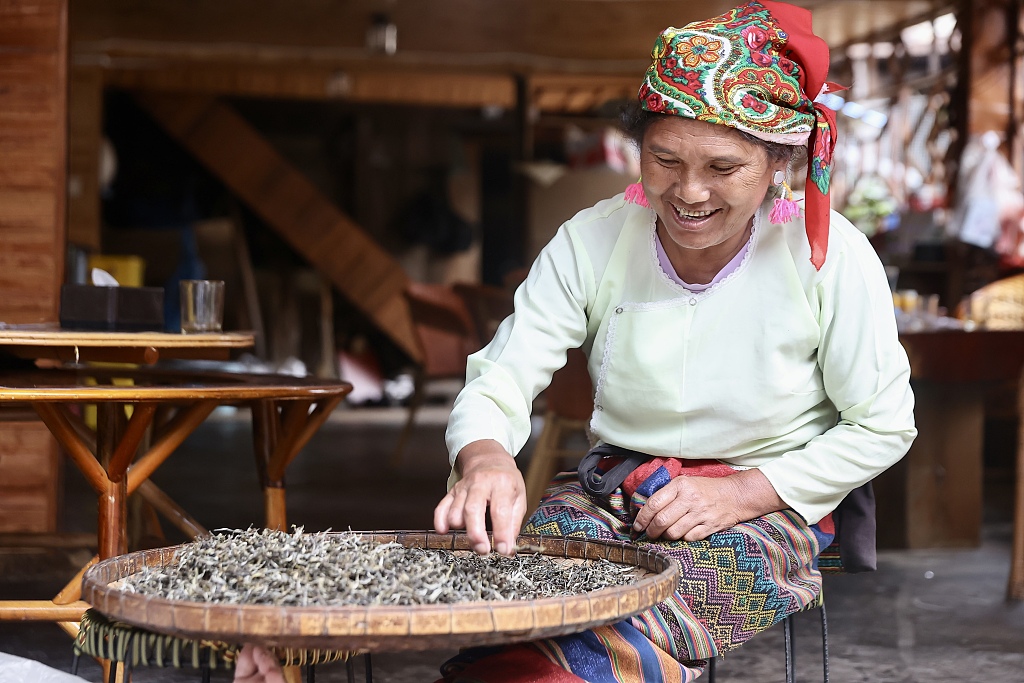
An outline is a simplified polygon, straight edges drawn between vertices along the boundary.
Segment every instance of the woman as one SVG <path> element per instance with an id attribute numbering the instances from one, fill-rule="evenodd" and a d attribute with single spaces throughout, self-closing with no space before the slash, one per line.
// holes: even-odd
<path id="1" fill-rule="evenodd" d="M 885 272 L 864 236 L 828 207 L 829 167 L 835 139 L 834 113 L 812 100 L 827 89 L 828 49 L 812 32 L 809 11 L 765 0 L 659 35 L 630 126 L 640 147 L 642 184 L 582 212 L 562 226 L 515 295 L 516 309 L 487 347 L 470 358 L 467 385 L 457 399 L 446 435 L 454 469 L 449 491 L 434 510 L 437 530 L 464 528 L 480 554 L 490 551 L 484 517 L 490 513 L 496 552 L 510 554 L 525 511 L 525 486 L 513 458 L 530 436 L 530 406 L 572 347 L 583 347 L 596 390 L 591 435 L 610 455 L 652 455 L 607 495 L 590 495 L 572 473 L 557 477 L 523 531 L 655 543 L 681 561 L 684 574 L 674 598 L 630 620 L 593 631 L 492 652 L 469 652 L 446 665 L 447 680 L 693 680 L 709 659 L 814 602 L 821 588 L 815 558 L 832 539 L 831 512 L 846 495 L 902 458 L 916 434 L 907 358 L 899 344 Z M 794 207 L 785 180 L 791 160 L 805 149 L 809 159 L 804 206 Z M 596 474 L 604 477 L 622 457 L 600 460 Z"/>

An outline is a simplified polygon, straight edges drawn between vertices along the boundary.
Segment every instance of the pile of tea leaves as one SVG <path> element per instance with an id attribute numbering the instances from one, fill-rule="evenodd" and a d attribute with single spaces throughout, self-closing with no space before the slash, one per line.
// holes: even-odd
<path id="1" fill-rule="evenodd" d="M 215 603 L 289 606 L 410 605 L 489 600 L 509 601 L 573 595 L 608 587 L 626 585 L 636 581 L 632 568 L 603 560 L 576 563 L 556 561 L 547 555 L 519 553 L 514 557 L 455 554 L 449 551 L 407 548 L 397 543 L 374 543 L 359 533 L 305 533 L 298 527 L 292 533 L 256 529 L 220 531 L 192 542 L 178 551 L 175 561 L 163 567 L 147 567 L 123 580 L 123 590 L 167 599 Z"/>

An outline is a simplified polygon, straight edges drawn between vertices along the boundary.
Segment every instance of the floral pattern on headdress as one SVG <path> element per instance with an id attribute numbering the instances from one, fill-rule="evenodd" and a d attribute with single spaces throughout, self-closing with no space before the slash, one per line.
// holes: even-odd
<path id="1" fill-rule="evenodd" d="M 813 103 L 801 89 L 800 67 L 784 55 L 787 34 L 778 27 L 767 9 L 758 3 L 753 2 L 712 19 L 692 23 L 682 28 L 669 28 L 659 36 L 652 51 L 652 61 L 640 91 L 640 98 L 645 108 L 655 112 L 674 114 L 707 122 L 735 127 L 767 140 L 787 144 L 800 144 L 806 142 L 816 122 Z"/>
<path id="2" fill-rule="evenodd" d="M 766 141 L 789 145 L 808 145 L 808 184 L 806 198 L 806 226 L 813 264 L 819 269 L 824 262 L 828 237 L 828 194 L 831 183 L 831 163 L 836 140 L 835 112 L 814 101 L 819 93 L 843 88 L 823 81 L 829 63 L 826 43 L 812 33 L 809 12 L 778 2 L 754 0 L 712 19 L 690 23 L 682 28 L 669 27 L 657 37 L 652 52 L 652 61 L 639 91 L 640 104 L 647 110 L 733 127 Z M 794 33 L 791 37 L 782 27 L 783 23 Z"/>

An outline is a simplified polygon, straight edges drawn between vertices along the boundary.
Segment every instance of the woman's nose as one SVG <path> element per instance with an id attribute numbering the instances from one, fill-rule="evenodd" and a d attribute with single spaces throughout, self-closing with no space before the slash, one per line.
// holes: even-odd
<path id="1" fill-rule="evenodd" d="M 688 173 L 680 175 L 676 187 L 676 193 L 679 199 L 688 204 L 699 204 L 707 201 L 710 197 L 710 189 L 706 180 L 698 174 Z"/>

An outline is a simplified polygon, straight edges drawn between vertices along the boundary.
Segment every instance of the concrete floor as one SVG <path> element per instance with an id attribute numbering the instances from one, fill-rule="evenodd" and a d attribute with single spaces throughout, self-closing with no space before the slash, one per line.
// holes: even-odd
<path id="1" fill-rule="evenodd" d="M 1024 603 L 1010 604 L 1003 601 L 1009 565 L 1010 526 L 1005 484 L 995 481 L 987 510 L 983 546 L 970 550 L 881 551 L 877 573 L 826 577 L 832 680 L 841 683 L 866 681 L 903 683 L 955 681 L 1001 683 L 1024 683 Z M 425 408 L 415 435 L 398 470 L 385 468 L 405 415 L 396 409 L 339 409 L 292 465 L 288 474 L 289 522 L 311 529 L 424 529 L 432 527 L 432 507 L 443 493 L 448 470 L 443 441 L 444 406 Z M 208 527 L 241 527 L 262 522 L 261 500 L 252 463 L 248 415 L 216 412 L 153 477 L 154 481 Z M 22 599 L 52 596 L 91 554 L 91 550 L 54 551 L 8 549 L 0 552 L 0 599 Z M 717 668 L 720 683 L 785 681 L 781 630 L 771 629 L 723 659 Z M 64 671 L 71 669 L 71 642 L 55 625 L 36 623 L 0 623 L 0 651 L 37 660 Z M 417 653 L 373 655 L 374 680 L 383 683 L 417 683 L 436 680 L 439 664 L 454 652 L 441 650 Z M 64 531 L 92 532 L 95 528 L 95 498 L 75 469 L 66 467 Z M 799 681 L 821 680 L 820 634 L 817 613 L 798 615 L 796 627 L 797 671 Z M 134 679 L 161 682 L 196 680 L 195 674 L 172 670 L 139 669 Z M 346 681 L 345 665 L 327 665 L 317 668 L 318 681 Z M 101 681 L 100 669 L 93 661 L 83 661 L 78 674 L 90 681 Z M 167 530 L 169 541 L 183 540 L 172 530 Z M 361 661 L 356 666 L 359 681 L 363 679 Z"/>

